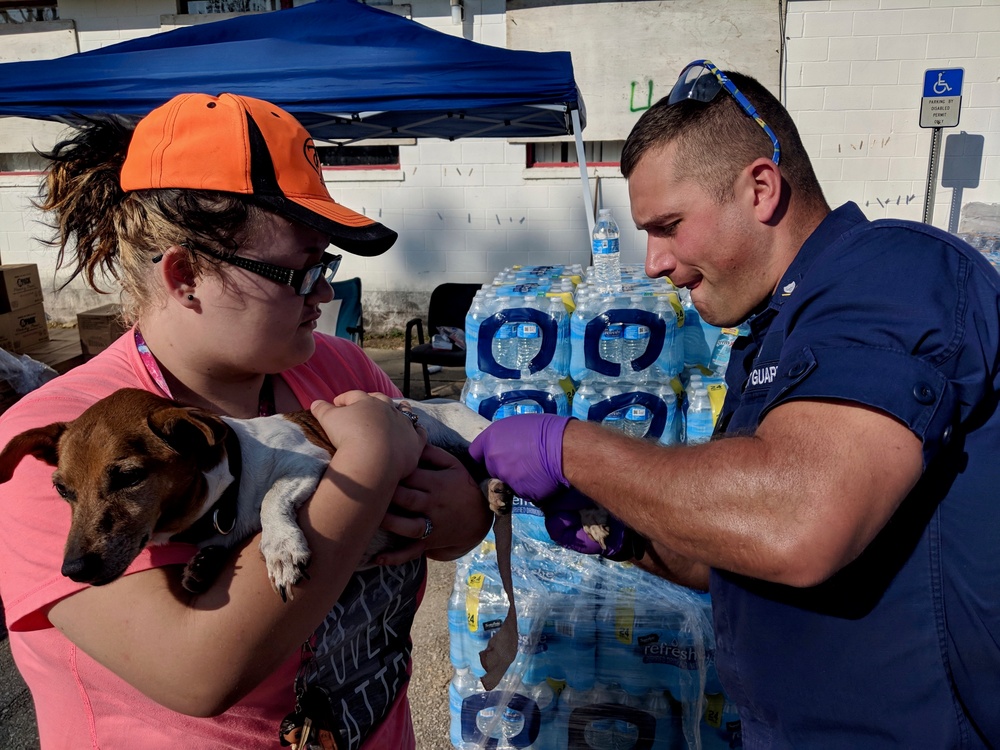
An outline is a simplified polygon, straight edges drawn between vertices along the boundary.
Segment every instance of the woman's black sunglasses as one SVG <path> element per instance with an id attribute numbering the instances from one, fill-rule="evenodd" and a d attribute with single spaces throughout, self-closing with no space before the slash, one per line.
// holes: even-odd
<path id="1" fill-rule="evenodd" d="M 299 296 L 306 296 L 311 293 L 320 279 L 323 278 L 331 284 L 341 264 L 342 256 L 324 252 L 318 264 L 304 269 L 293 269 L 235 255 L 224 255 L 187 241 L 182 246 L 250 272 L 277 283 L 293 287 Z M 162 259 L 162 254 L 153 258 L 154 263 Z"/>

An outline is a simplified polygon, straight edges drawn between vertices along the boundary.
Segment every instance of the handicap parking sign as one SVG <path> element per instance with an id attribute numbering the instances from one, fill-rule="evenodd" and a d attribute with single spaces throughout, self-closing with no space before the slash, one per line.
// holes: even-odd
<path id="1" fill-rule="evenodd" d="M 927 70 L 925 74 L 923 97 L 954 97 L 961 96 L 961 92 L 964 75 L 964 69 L 960 68 L 942 69 Z"/>
<path id="2" fill-rule="evenodd" d="M 958 125 L 961 105 L 961 92 L 964 75 L 964 68 L 932 69 L 925 72 L 923 95 L 921 102 L 919 125 L 924 128 L 954 127 Z"/>

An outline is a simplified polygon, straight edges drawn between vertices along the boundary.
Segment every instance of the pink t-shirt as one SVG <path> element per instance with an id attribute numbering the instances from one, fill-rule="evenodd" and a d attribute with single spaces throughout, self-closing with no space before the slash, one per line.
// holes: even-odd
<path id="1" fill-rule="evenodd" d="M 241 750 L 278 747 L 277 726 L 292 707 L 294 679 L 300 660 L 298 653 L 236 705 L 220 716 L 204 719 L 182 715 L 158 705 L 78 649 L 48 622 L 47 609 L 55 602 L 84 588 L 59 573 L 70 519 L 70 508 L 51 488 L 52 467 L 29 456 L 22 461 L 11 481 L 0 486 L 0 586 L 14 659 L 33 695 L 43 749 L 139 747 L 148 750 L 187 748 L 232 748 Z M 137 353 L 133 336 L 128 333 L 95 358 L 24 397 L 0 417 L 0 447 L 23 430 L 76 417 L 92 403 L 120 388 L 133 387 L 159 392 Z M 305 409 L 316 398 L 329 400 L 350 388 L 401 395 L 388 377 L 352 342 L 316 334 L 317 349 L 310 361 L 282 374 Z M 415 743 L 404 686 L 385 720 L 365 744 L 366 748 L 414 748 Z M 193 547 L 175 544 L 144 549 L 126 573 L 189 561 Z"/>

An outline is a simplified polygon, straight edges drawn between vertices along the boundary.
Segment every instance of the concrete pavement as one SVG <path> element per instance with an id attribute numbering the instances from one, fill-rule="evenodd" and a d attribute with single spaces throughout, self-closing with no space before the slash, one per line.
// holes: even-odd
<path id="1" fill-rule="evenodd" d="M 447 603 L 454 579 L 454 563 L 431 562 L 424 600 L 414 620 L 412 635 L 414 642 L 413 671 L 410 694 L 418 750 L 452 750 L 449 737 L 448 685 L 452 672 L 448 657 Z M 32 700 L 12 661 L 7 633 L 0 616 L 0 750 L 35 750 L 39 745 Z M 465 378 L 464 370 L 457 368 L 445 368 L 440 372 L 431 374 L 431 397 L 458 398 Z M 402 390 L 403 349 L 370 349 L 366 352 L 392 379 Z M 413 366 L 411 378 L 411 397 L 418 400 L 426 398 L 419 366 Z"/>

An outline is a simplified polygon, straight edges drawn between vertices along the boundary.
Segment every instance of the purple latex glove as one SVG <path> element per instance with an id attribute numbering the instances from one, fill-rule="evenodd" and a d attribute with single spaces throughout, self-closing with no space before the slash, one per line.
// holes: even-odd
<path id="1" fill-rule="evenodd" d="M 544 510 L 546 499 L 569 484 L 562 470 L 562 438 L 567 424 L 572 418 L 546 414 L 526 414 L 504 418 L 489 425 L 470 445 L 469 452 L 472 458 L 485 466 L 490 476 L 502 480 L 519 496 L 530 500 Z"/>
<path id="2" fill-rule="evenodd" d="M 546 501 L 544 508 L 546 530 L 553 541 L 564 548 L 584 554 L 599 555 L 618 561 L 630 560 L 642 556 L 646 540 L 606 510 L 604 523 L 609 533 L 604 540 L 604 548 L 584 530 L 584 517 L 580 514 L 599 508 L 590 498 L 571 488 Z"/>

